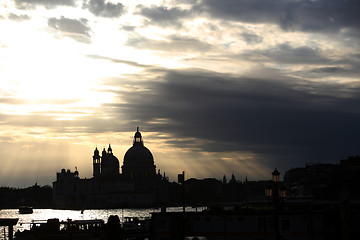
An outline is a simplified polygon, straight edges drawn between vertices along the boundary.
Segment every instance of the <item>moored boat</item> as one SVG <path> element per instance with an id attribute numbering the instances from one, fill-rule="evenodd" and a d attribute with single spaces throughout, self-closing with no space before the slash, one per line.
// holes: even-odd
<path id="1" fill-rule="evenodd" d="M 16 240 L 32 240 L 36 239 L 43 240 L 61 240 L 65 239 L 88 240 L 92 240 L 129 239 L 148 239 L 150 234 L 149 229 L 144 229 L 140 227 L 142 224 L 140 219 L 136 219 L 137 225 L 136 223 L 137 228 L 133 227 L 133 228 L 122 227 L 118 215 L 111 215 L 106 225 L 103 220 L 98 219 L 86 220 L 73 220 L 69 219 L 65 221 L 61 221 L 56 218 L 45 220 L 47 221 L 42 220 L 32 221 L 29 230 L 17 231 L 15 235 Z"/>

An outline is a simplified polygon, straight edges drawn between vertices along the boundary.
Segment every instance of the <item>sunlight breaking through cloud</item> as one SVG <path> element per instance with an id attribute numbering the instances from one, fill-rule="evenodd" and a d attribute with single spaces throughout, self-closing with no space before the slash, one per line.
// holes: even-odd
<path id="1" fill-rule="evenodd" d="M 312 161 L 334 162 L 358 153 L 357 138 L 360 132 L 359 121 L 360 18 L 357 10 L 360 6 L 358 1 L 304 1 L 230 0 L 218 1 L 202 0 L 172 1 L 68 0 L 53 1 L 37 0 L 17 0 L 0 2 L 0 95 L 1 153 L 11 152 L 10 156 L 3 160 L 0 184 L 17 185 L 36 181 L 35 176 L 40 176 L 43 184 L 51 183 L 60 165 L 70 169 L 76 164 L 84 175 L 89 177 L 91 168 L 91 153 L 94 147 L 112 143 L 120 160 L 130 144 L 136 126 L 143 128 L 146 143 L 155 156 L 155 164 L 175 180 L 176 174 L 184 170 L 192 177 L 221 177 L 235 171 L 236 176 L 257 179 L 268 175 L 269 169 L 277 167 L 282 171 Z M 22 167 L 32 160 L 36 163 L 28 170 Z"/>

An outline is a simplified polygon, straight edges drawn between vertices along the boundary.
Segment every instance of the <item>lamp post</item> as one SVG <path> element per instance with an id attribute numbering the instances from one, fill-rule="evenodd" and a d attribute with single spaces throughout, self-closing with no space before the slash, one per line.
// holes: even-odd
<path id="1" fill-rule="evenodd" d="M 184 214 L 185 212 L 185 204 L 186 206 L 185 199 L 185 185 L 184 187 L 185 179 L 185 171 L 183 171 L 182 174 L 178 174 L 178 182 L 181 184 L 182 188 L 182 195 L 183 209 Z"/>
<path id="2" fill-rule="evenodd" d="M 271 200 L 274 205 L 275 211 L 275 238 L 276 240 L 280 240 L 279 221 L 279 209 L 280 201 L 282 201 L 286 196 L 286 188 L 283 186 L 279 187 L 280 176 L 280 172 L 275 168 L 275 170 L 271 173 L 273 182 L 272 186 L 268 185 L 265 189 L 265 195 L 269 198 L 267 199 Z"/>

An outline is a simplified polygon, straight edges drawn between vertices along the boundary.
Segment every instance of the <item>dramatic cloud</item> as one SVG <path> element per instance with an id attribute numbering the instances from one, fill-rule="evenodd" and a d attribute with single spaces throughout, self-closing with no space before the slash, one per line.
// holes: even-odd
<path id="1" fill-rule="evenodd" d="M 264 50 L 254 50 L 249 53 L 243 55 L 246 57 L 256 56 L 258 62 L 258 56 L 261 55 L 263 59 L 269 62 L 275 62 L 285 64 L 323 64 L 330 63 L 331 59 L 324 57 L 319 49 L 314 49 L 310 47 L 303 46 L 297 47 L 292 47 L 287 44 L 279 44 L 281 45 Z"/>
<path id="2" fill-rule="evenodd" d="M 190 17 L 190 13 L 188 10 L 184 10 L 176 7 L 172 8 L 168 8 L 163 6 L 155 6 L 148 8 L 149 7 L 139 6 L 138 7 L 140 10 L 140 14 L 148 18 L 149 20 L 148 24 L 153 24 L 157 25 L 174 27 L 175 26 L 181 26 L 181 24 L 180 20 L 185 18 Z"/>
<path id="3" fill-rule="evenodd" d="M 357 153 L 358 149 L 356 138 L 360 133 L 359 121 L 360 117 L 360 97 L 357 93 L 360 85 L 317 84 L 279 76 L 283 80 L 239 77 L 200 71 L 166 71 L 162 81 L 143 83 L 142 87 L 143 91 L 139 91 L 135 94 L 124 92 L 119 92 L 120 97 L 130 104 L 111 104 L 112 107 L 117 107 L 129 120 L 135 119 L 143 123 L 147 122 L 146 128 L 161 132 L 169 132 L 180 138 L 195 139 L 193 144 L 197 146 L 202 140 L 205 144 L 200 147 L 204 151 L 217 152 L 236 151 L 250 151 L 256 154 L 264 164 L 282 161 L 283 166 L 290 167 L 304 161 L 336 161 L 347 156 L 349 152 Z M 168 119 L 161 126 L 155 123 L 157 119 Z M 182 142 L 176 142 L 178 148 Z"/>
<path id="4" fill-rule="evenodd" d="M 186 52 L 190 51 L 195 52 L 199 51 L 200 52 L 206 51 L 212 48 L 211 45 L 193 38 L 186 37 L 175 35 L 167 36 L 167 40 L 158 40 L 148 39 L 142 36 L 133 36 L 127 40 L 126 44 L 135 48 L 145 49 L 149 49 L 159 51 L 165 51 L 174 52 L 172 51 Z"/>
<path id="5" fill-rule="evenodd" d="M 122 29 L 123 30 L 131 32 L 135 30 L 137 28 L 135 26 L 127 25 L 128 26 L 123 26 Z"/>
<path id="6" fill-rule="evenodd" d="M 175 175 L 181 168 L 197 177 L 229 174 L 236 169 L 252 172 L 252 179 L 267 177 L 270 170 L 277 166 L 282 172 L 291 167 L 302 166 L 309 161 L 336 162 L 350 155 L 359 154 L 358 142 L 360 113 L 360 13 L 360 0 L 195 0 L 153 1 L 91 0 L 14 0 L 0 2 L 0 98 L 1 152 L 9 152 L 6 145 L 14 149 L 33 144 L 35 149 L 45 142 L 52 146 L 69 146 L 69 161 L 80 161 L 83 167 L 88 166 L 88 176 L 91 176 L 91 162 L 88 154 L 96 144 L 117 143 L 126 150 L 136 126 L 140 126 L 146 137 L 146 144 L 152 149 L 158 166 Z M 27 151 L 23 156 L 13 155 L 2 160 L 1 164 L 7 166 L 3 179 L 9 178 L 13 161 L 27 162 Z M 57 164 L 58 157 L 46 151 L 49 169 Z M 48 183 L 54 180 L 54 170 L 48 175 Z M 17 174 L 27 171 L 17 164 Z M 28 177 L 38 174 L 34 169 Z"/>
<path id="7" fill-rule="evenodd" d="M 223 19 L 253 23 L 272 23 L 277 24 L 284 29 L 289 30 L 316 31 L 337 31 L 343 28 L 351 28 L 359 30 L 360 22 L 360 16 L 357 11 L 360 7 L 360 2 L 356 0 L 347 0 L 349 1 L 339 0 L 294 1 L 290 0 L 283 0 L 274 2 L 265 0 L 226 0 L 222 1 L 210 0 L 203 0 L 200 5 L 195 8 L 201 11 L 209 13 L 211 16 Z"/>
<path id="8" fill-rule="evenodd" d="M 109 18 L 116 18 L 120 16 L 121 16 L 124 11 L 124 5 L 120 3 L 116 3 L 116 4 L 109 2 L 105 2 L 105 0 L 91 0 L 88 2 L 84 3 L 83 7 L 89 9 L 90 12 L 97 16 Z"/>
<path id="9" fill-rule="evenodd" d="M 18 8 L 25 9 L 30 9 L 35 7 L 36 6 L 44 6 L 47 8 L 53 8 L 59 6 L 75 6 L 75 0 L 15 0 L 16 5 Z"/>
<path id="10" fill-rule="evenodd" d="M 249 33 L 245 33 L 245 32 L 241 34 L 241 37 L 249 44 L 258 44 L 262 42 L 263 40 L 263 38 L 262 37 L 255 34 Z"/>
<path id="11" fill-rule="evenodd" d="M 90 33 L 90 29 L 87 25 L 87 20 L 85 19 L 79 19 L 81 20 L 65 18 L 63 15 L 60 19 L 54 18 L 50 18 L 48 21 L 48 26 L 57 30 L 58 30 L 63 33 L 67 36 L 71 37 L 78 41 L 83 42 L 87 42 L 89 41 Z"/>
<path id="12" fill-rule="evenodd" d="M 25 15 L 18 15 L 11 13 L 9 15 L 9 19 L 16 21 L 20 21 L 29 20 L 30 18 L 29 16 Z"/>

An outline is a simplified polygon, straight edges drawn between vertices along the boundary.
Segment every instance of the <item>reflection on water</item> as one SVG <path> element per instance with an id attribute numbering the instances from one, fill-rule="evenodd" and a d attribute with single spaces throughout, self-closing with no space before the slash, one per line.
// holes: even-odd
<path id="1" fill-rule="evenodd" d="M 79 210 L 66 210 L 44 209 L 34 209 L 32 214 L 19 214 L 17 209 L 4 209 L 0 210 L 0 218 L 19 218 L 18 224 L 14 228 L 14 232 L 20 230 L 29 229 L 32 221 L 46 220 L 52 218 L 57 218 L 61 221 L 69 219 L 76 220 L 81 220 L 102 219 L 106 223 L 109 216 L 112 215 L 118 215 L 121 221 L 126 217 L 137 217 L 141 218 L 150 217 L 152 212 L 158 212 L 161 210 L 157 208 L 152 208 L 148 209 L 104 209 L 88 210 L 84 210 L 83 213 Z M 173 207 L 165 209 L 170 212 L 177 211 L 182 211 L 182 207 Z M 8 230 L 2 227 L 1 229 L 0 239 L 3 239 L 4 231 Z M 185 211 L 195 211 L 195 208 L 188 207 Z"/>

